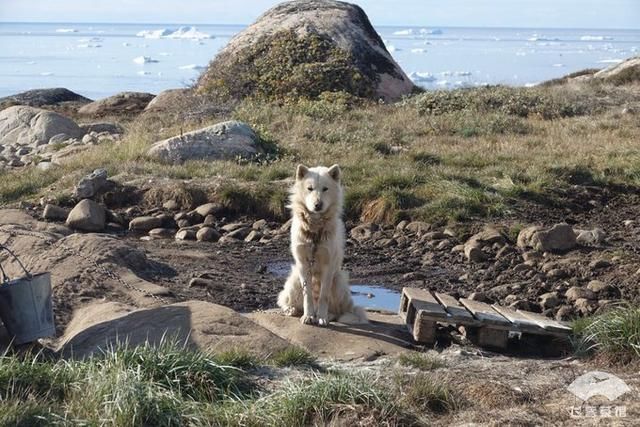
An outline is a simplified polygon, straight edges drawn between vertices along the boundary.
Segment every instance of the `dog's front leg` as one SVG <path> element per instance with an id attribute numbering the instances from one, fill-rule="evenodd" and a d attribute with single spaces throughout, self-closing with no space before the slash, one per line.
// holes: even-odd
<path id="1" fill-rule="evenodd" d="M 318 318 L 317 322 L 319 326 L 326 326 L 329 324 L 328 311 L 328 295 L 331 284 L 330 281 L 332 278 L 329 273 L 329 268 L 324 268 L 320 275 L 321 281 L 317 313 Z"/>
<path id="2" fill-rule="evenodd" d="M 312 274 L 311 270 L 308 266 L 304 265 L 300 269 L 300 280 L 303 292 L 303 314 L 300 319 L 300 322 L 304 324 L 316 324 L 316 313 L 313 300 L 312 287 Z"/>

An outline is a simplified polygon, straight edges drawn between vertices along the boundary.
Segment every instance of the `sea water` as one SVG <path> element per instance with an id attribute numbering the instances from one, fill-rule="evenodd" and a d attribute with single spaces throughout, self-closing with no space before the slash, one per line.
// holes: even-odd
<path id="1" fill-rule="evenodd" d="M 100 98 L 124 91 L 141 91 L 155 93 L 167 89 L 192 85 L 208 63 L 245 25 L 204 25 L 190 26 L 166 24 L 124 24 L 0 23 L 0 97 L 35 88 L 65 87 L 90 98 Z M 393 57 L 416 83 L 428 89 L 441 89 L 492 84 L 528 86 L 586 68 L 602 68 L 640 54 L 640 30 L 542 29 L 503 28 L 392 27 L 378 26 L 377 30 Z"/>

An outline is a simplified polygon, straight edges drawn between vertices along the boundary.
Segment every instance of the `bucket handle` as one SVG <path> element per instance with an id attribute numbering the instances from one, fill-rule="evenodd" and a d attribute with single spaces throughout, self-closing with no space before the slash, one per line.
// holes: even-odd
<path id="1" fill-rule="evenodd" d="M 3 250 L 7 251 L 17 262 L 24 271 L 28 279 L 32 279 L 32 276 L 19 259 L 9 248 L 1 244 L 0 245 L 0 251 Z M 2 275 L 2 283 L 5 283 L 9 281 L 8 275 L 6 273 L 1 264 L 0 265 L 0 272 Z"/>

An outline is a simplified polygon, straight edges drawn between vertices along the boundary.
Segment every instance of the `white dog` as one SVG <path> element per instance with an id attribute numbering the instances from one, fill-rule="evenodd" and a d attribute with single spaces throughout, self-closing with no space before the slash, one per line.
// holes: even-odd
<path id="1" fill-rule="evenodd" d="M 288 316 L 301 316 L 301 323 L 325 326 L 331 321 L 354 324 L 367 323 L 365 311 L 360 307 L 354 306 L 348 283 L 348 274 L 341 269 L 344 255 L 344 238 L 345 230 L 342 215 L 343 193 L 340 181 L 340 166 L 308 168 L 299 164 L 296 173 L 296 180 L 291 190 L 289 207 L 292 212 L 291 241 L 291 249 L 295 261 L 285 285 L 278 298 L 278 304 Z"/>

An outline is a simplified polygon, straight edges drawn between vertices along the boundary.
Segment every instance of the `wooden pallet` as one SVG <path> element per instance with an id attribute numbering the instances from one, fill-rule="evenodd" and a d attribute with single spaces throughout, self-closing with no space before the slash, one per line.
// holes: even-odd
<path id="1" fill-rule="evenodd" d="M 571 328 L 568 324 L 550 319 L 540 314 L 518 310 L 507 307 L 489 304 L 464 298 L 458 300 L 451 295 L 414 288 L 404 288 L 402 292 L 399 313 L 416 342 L 431 344 L 435 343 L 437 323 L 463 326 L 467 337 L 476 344 L 485 347 L 503 349 L 507 347 L 509 334 L 518 333 L 522 336 L 529 336 L 566 339 L 571 332 Z"/>

